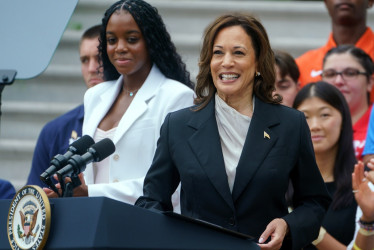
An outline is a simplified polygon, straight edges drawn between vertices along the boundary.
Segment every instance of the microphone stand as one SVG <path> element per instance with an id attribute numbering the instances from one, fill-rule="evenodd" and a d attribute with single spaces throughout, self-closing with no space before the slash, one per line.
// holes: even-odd
<path id="1" fill-rule="evenodd" d="M 51 179 L 50 178 L 49 176 L 48 178 L 42 179 L 43 182 L 49 186 L 50 189 L 51 187 L 51 191 L 52 190 L 59 196 L 57 197 L 61 197 L 61 196 L 58 191 L 56 187 L 53 183 Z"/>
<path id="2" fill-rule="evenodd" d="M 59 172 L 64 170 L 64 168 L 58 171 L 57 174 L 59 181 L 61 185 L 62 193 L 62 197 L 72 197 L 73 195 L 73 189 L 81 185 L 82 184 L 80 180 L 78 175 L 82 172 L 82 169 L 85 169 L 86 163 L 82 156 L 78 155 L 73 155 L 68 162 L 69 163 L 65 168 L 68 166 L 72 167 L 71 168 L 69 172 L 64 173 L 59 173 Z M 68 177 L 72 180 L 69 182 L 65 182 L 66 177 Z"/>
<path id="3" fill-rule="evenodd" d="M 65 183 L 65 190 L 62 197 L 72 197 L 73 195 L 73 189 L 81 185 L 81 182 L 78 175 L 74 174 L 73 174 L 69 177 L 71 178 L 71 182 L 69 182 Z"/>

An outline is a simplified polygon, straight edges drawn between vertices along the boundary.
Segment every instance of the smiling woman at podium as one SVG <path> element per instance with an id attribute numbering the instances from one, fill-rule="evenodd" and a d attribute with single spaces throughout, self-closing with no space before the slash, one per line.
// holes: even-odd
<path id="1" fill-rule="evenodd" d="M 154 159 L 144 183 L 144 194 L 135 204 L 148 209 L 165 211 L 172 210 L 171 195 L 181 182 L 181 211 L 183 215 L 206 221 L 242 233 L 254 236 L 262 249 L 300 249 L 316 238 L 330 199 L 316 164 L 308 126 L 304 114 L 298 111 L 279 104 L 282 99 L 279 95 L 273 96 L 275 78 L 274 58 L 266 32 L 261 23 L 251 16 L 238 14 L 220 16 L 206 29 L 199 64 L 200 68 L 197 80 L 195 106 L 168 114 L 163 124 Z M 293 212 L 289 213 L 285 198 L 289 180 L 293 182 L 297 204 Z"/>

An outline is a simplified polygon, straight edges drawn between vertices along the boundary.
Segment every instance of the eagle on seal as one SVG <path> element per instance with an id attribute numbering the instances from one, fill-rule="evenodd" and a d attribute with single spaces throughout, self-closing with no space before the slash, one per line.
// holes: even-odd
<path id="1" fill-rule="evenodd" d="M 38 213 L 39 209 L 36 209 L 34 212 L 31 210 L 25 212 L 25 214 L 22 213 L 22 211 L 19 211 L 21 218 L 22 227 L 24 231 L 24 234 L 21 236 L 28 238 L 31 234 L 34 238 L 35 236 L 32 232 L 36 224 L 37 220 Z"/>

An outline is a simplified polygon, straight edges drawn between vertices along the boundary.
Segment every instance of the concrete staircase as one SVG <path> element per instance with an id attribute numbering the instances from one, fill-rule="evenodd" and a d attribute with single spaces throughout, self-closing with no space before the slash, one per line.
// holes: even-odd
<path id="1" fill-rule="evenodd" d="M 35 78 L 27 80 L 16 80 L 11 86 L 6 86 L 2 94 L 0 144 L 0 178 L 9 179 L 18 189 L 25 184 L 30 168 L 34 147 L 38 136 L 41 129 L 46 122 L 60 115 L 81 103 L 85 90 L 85 86 L 81 77 L 78 50 L 79 38 L 84 30 L 94 24 L 99 23 L 105 10 L 116 1 L 112 0 L 80 0 L 66 29 L 48 68 L 42 74 Z M 260 18 L 268 33 L 273 48 L 286 50 L 296 57 L 307 50 L 318 47 L 324 44 L 330 31 L 330 19 L 322 1 L 249 1 L 165 0 L 151 0 L 151 4 L 157 7 L 164 20 L 173 40 L 186 63 L 194 80 L 198 70 L 197 65 L 203 30 L 216 16 L 228 12 L 249 12 Z M 369 26 L 374 27 L 374 10 L 369 10 Z"/>

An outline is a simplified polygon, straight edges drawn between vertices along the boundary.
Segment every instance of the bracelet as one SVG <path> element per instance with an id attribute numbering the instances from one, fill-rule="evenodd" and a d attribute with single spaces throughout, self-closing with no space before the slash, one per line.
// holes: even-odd
<path id="1" fill-rule="evenodd" d="M 360 228 L 359 231 L 359 233 L 365 236 L 369 236 L 374 235 L 374 230 L 367 230 L 363 228 Z"/>
<path id="2" fill-rule="evenodd" d="M 368 231 L 374 231 L 374 222 L 368 222 L 362 221 L 360 218 L 358 222 L 360 227 L 360 228 L 364 229 Z"/>
<path id="3" fill-rule="evenodd" d="M 320 227 L 318 238 L 311 243 L 315 246 L 319 244 L 323 239 L 326 233 L 326 230 L 322 227 Z"/>
<path id="4" fill-rule="evenodd" d="M 365 225 L 370 225 L 374 224 L 374 221 L 366 222 L 365 220 L 364 222 L 361 218 L 359 219 L 360 223 L 361 223 Z"/>
<path id="5" fill-rule="evenodd" d="M 361 248 L 357 246 L 355 242 L 354 243 L 352 250 L 363 250 Z"/>

